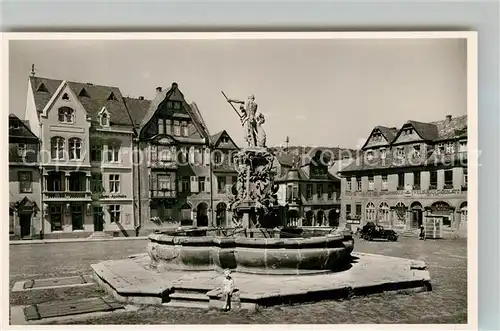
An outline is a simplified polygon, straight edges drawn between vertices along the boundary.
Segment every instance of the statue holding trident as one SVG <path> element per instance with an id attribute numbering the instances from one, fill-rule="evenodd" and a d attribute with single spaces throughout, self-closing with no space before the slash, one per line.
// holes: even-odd
<path id="1" fill-rule="evenodd" d="M 222 93 L 227 100 L 239 116 L 244 129 L 245 139 L 248 143 L 248 147 L 258 147 L 257 140 L 257 122 L 256 118 L 257 108 L 257 103 L 255 103 L 255 99 L 254 95 L 249 95 L 247 102 L 236 100 L 227 98 L 227 97 L 223 91 Z M 241 114 L 237 111 L 233 104 L 240 104 L 240 110 Z"/>

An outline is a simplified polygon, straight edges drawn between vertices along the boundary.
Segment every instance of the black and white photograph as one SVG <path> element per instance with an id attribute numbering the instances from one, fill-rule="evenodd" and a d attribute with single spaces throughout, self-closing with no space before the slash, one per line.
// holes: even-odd
<path id="1" fill-rule="evenodd" d="M 4 284 L 8 282 L 7 305 L 10 326 L 69 325 L 129 325 L 324 324 L 332 326 L 370 324 L 422 325 L 466 329 L 475 324 L 477 311 L 477 175 L 479 151 L 477 145 L 477 42 L 475 32 L 440 32 L 110 33 L 11 33 L 4 38 L 4 116 L 8 118 L 8 153 L 2 162 L 8 175 L 9 194 L 2 195 L 10 217 L 1 230 L 8 247 Z"/>

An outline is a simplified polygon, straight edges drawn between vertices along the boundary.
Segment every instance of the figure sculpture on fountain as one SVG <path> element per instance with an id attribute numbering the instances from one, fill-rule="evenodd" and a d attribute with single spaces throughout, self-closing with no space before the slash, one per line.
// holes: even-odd
<path id="1" fill-rule="evenodd" d="M 274 162 L 274 156 L 266 148 L 266 134 L 263 128 L 266 119 L 262 113 L 257 113 L 257 106 L 254 95 L 250 95 L 246 103 L 245 102 L 232 99 L 226 99 L 232 106 L 233 103 L 240 104 L 240 111 L 239 113 L 233 105 L 233 109 L 239 114 L 244 131 L 244 136 L 247 143 L 248 147 L 238 152 L 235 159 L 235 168 L 238 174 L 237 181 L 233 187 L 229 195 L 230 203 L 230 208 L 237 217 L 234 221 L 235 225 L 239 225 L 253 227 L 259 227 L 261 217 L 266 214 L 273 205 L 276 199 L 275 194 L 277 190 L 274 184 L 272 171 L 272 167 Z M 239 215 L 252 215 L 248 221 L 240 222 Z"/>

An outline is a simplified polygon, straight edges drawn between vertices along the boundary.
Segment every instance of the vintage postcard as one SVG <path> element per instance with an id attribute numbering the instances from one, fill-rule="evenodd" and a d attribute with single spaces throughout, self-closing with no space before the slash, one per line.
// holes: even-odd
<path id="1" fill-rule="evenodd" d="M 164 33 L 16 33 L 3 35 L 3 117 L 8 127 L 2 164 L 9 189 L 1 198 L 10 222 L 2 227 L 6 261 L 3 277 L 6 326 L 79 325 L 238 324 L 320 324 L 335 327 L 369 324 L 415 325 L 453 329 L 475 329 L 477 324 L 477 45 L 476 32 Z"/>

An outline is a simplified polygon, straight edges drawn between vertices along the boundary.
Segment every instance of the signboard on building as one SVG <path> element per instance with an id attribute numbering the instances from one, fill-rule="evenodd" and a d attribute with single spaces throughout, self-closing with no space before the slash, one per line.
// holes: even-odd
<path id="1" fill-rule="evenodd" d="M 442 238 L 442 233 L 443 217 L 435 216 L 426 216 L 424 219 L 425 238 L 433 239 L 437 239 Z"/>

